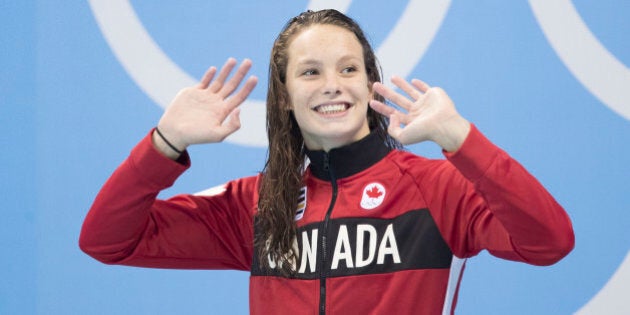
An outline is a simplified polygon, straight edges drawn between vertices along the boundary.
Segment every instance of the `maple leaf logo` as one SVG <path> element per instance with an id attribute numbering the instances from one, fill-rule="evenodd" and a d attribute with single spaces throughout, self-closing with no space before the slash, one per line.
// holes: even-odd
<path id="1" fill-rule="evenodd" d="M 366 195 L 371 198 L 379 198 L 382 194 L 383 196 L 383 192 L 380 191 L 377 186 L 372 186 L 372 188 L 368 190 L 366 190 Z"/>
<path id="2" fill-rule="evenodd" d="M 364 187 L 363 192 L 361 199 L 360 205 L 363 209 L 368 210 L 374 209 L 382 204 L 386 194 L 386 188 L 381 184 L 376 182 L 372 182 Z"/>

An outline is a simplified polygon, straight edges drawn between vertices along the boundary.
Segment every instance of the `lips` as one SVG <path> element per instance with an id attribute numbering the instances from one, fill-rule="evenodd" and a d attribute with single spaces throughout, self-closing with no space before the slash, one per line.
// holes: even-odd
<path id="1" fill-rule="evenodd" d="M 319 105 L 314 107 L 313 110 L 321 114 L 333 114 L 342 112 L 347 110 L 350 106 L 350 104 L 346 103 L 333 103 L 329 104 L 325 104 Z"/>

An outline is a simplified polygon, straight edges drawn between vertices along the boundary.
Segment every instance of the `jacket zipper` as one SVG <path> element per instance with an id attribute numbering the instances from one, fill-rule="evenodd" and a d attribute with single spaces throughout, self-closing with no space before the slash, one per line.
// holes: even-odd
<path id="1" fill-rule="evenodd" d="M 326 271 L 327 259 L 327 245 L 328 223 L 337 198 L 337 183 L 332 168 L 330 167 L 329 154 L 324 152 L 324 170 L 328 170 L 332 186 L 332 195 L 330 204 L 324 219 L 322 231 L 321 257 L 322 257 L 320 268 L 320 293 L 319 314 L 324 315 L 326 314 L 326 281 L 327 275 Z"/>

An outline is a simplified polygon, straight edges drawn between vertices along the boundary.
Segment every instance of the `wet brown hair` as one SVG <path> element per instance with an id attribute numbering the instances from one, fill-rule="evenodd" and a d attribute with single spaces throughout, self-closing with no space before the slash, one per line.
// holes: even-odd
<path id="1" fill-rule="evenodd" d="M 298 254 L 293 247 L 296 231 L 295 216 L 300 190 L 304 185 L 302 177 L 305 165 L 305 154 L 304 141 L 291 107 L 291 103 L 285 83 L 288 60 L 288 49 L 292 39 L 302 31 L 312 25 L 323 24 L 339 26 L 355 34 L 362 47 L 365 66 L 370 90 L 372 83 L 381 81 L 381 71 L 372 48 L 360 27 L 354 20 L 335 10 L 307 11 L 291 19 L 285 26 L 276 39 L 271 52 L 267 98 L 267 131 L 269 144 L 268 155 L 259 192 L 258 212 L 256 216 L 256 232 L 254 242 L 258 252 L 258 260 L 263 268 L 269 268 L 269 258 L 282 268 L 282 272 L 289 275 L 294 273 L 292 262 L 298 261 Z M 388 119 L 367 106 L 368 123 L 371 131 L 378 133 L 389 147 L 400 148 L 400 144 L 387 133 Z M 375 94 L 375 98 L 382 101 L 382 96 Z"/>

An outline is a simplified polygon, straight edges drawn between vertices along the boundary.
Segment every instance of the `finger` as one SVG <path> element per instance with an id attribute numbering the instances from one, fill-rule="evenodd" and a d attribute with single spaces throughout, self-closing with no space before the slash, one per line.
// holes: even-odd
<path id="1" fill-rule="evenodd" d="M 257 84 L 258 80 L 256 76 L 250 76 L 240 90 L 229 98 L 229 102 L 230 107 L 236 107 L 245 101 Z"/>
<path id="2" fill-rule="evenodd" d="M 387 99 L 388 99 L 395 104 L 405 109 L 405 110 L 409 110 L 413 104 L 409 99 L 402 95 L 396 92 L 395 91 L 379 82 L 375 82 L 373 85 L 373 90 Z"/>
<path id="3" fill-rule="evenodd" d="M 211 66 L 206 72 L 202 78 L 199 84 L 198 83 L 198 88 L 204 89 L 208 87 L 208 86 L 212 80 L 212 79 L 216 73 L 217 69 L 215 68 L 217 67 Z"/>
<path id="4" fill-rule="evenodd" d="M 391 81 L 413 99 L 414 101 L 419 99 L 422 95 L 422 93 L 413 85 L 408 82 L 404 79 L 400 77 L 396 76 L 392 76 Z"/>
<path id="5" fill-rule="evenodd" d="M 410 123 L 410 116 L 394 108 L 379 101 L 375 100 L 370 100 L 369 104 L 374 110 L 387 117 L 396 116 L 397 122 L 406 125 Z"/>
<path id="6" fill-rule="evenodd" d="M 425 82 L 418 79 L 412 79 L 411 84 L 412 82 L 412 85 L 419 89 L 421 92 L 426 93 L 431 87 Z"/>
<path id="7" fill-rule="evenodd" d="M 229 75 L 230 73 L 237 63 L 236 59 L 230 57 L 223 66 L 220 71 L 219 74 L 216 79 L 209 85 L 208 90 L 211 92 L 215 93 L 219 91 L 222 87 L 225 81 Z"/>
<path id="8" fill-rule="evenodd" d="M 396 110 L 392 107 L 385 104 L 377 100 L 370 100 L 369 104 L 371 108 L 375 110 L 377 112 L 386 117 L 388 117 L 396 112 Z"/>
<path id="9" fill-rule="evenodd" d="M 238 68 L 236 72 L 220 90 L 219 93 L 224 97 L 226 97 L 232 93 L 240 84 L 243 79 L 251 68 L 252 64 L 251 60 L 245 59 Z"/>

